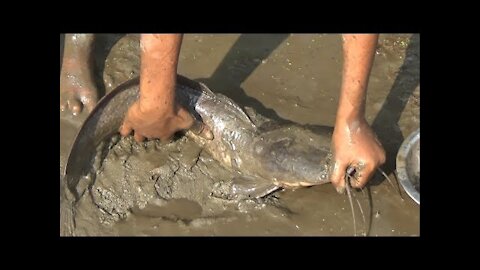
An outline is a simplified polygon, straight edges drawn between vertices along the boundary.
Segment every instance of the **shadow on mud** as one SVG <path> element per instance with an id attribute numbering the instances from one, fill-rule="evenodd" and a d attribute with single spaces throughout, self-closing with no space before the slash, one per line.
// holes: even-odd
<path id="1" fill-rule="evenodd" d="M 399 124 L 400 117 L 405 108 L 410 97 L 420 82 L 420 38 L 419 34 L 414 34 L 411 38 L 405 55 L 404 62 L 400 69 L 389 93 L 381 109 L 372 124 L 373 128 L 384 147 L 386 152 L 386 162 L 382 168 L 387 175 L 395 171 L 396 163 L 396 157 L 399 149 L 404 139 Z M 375 177 L 369 182 L 372 185 L 378 185 L 386 179 L 381 175 L 377 173 Z"/>
<path id="2" fill-rule="evenodd" d="M 272 109 L 267 108 L 258 100 L 247 95 L 244 89 L 241 88 L 241 84 L 250 76 L 261 63 L 261 59 L 266 59 L 279 45 L 289 37 L 289 34 L 271 34 L 267 35 L 253 34 L 242 34 L 231 48 L 210 78 L 201 78 L 196 80 L 204 83 L 215 92 L 221 93 L 231 98 L 241 106 L 244 107 L 246 106 L 251 107 L 260 114 L 274 120 L 282 123 L 289 122 L 282 118 Z"/>

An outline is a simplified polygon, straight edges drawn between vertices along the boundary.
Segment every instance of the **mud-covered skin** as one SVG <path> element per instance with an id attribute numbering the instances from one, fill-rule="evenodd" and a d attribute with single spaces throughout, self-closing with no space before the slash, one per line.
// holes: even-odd
<path id="1" fill-rule="evenodd" d="M 98 100 L 98 92 L 94 82 L 93 71 L 93 65 L 92 52 L 94 44 L 94 34 L 65 34 L 65 38 L 62 68 L 60 78 L 60 111 L 69 110 L 75 115 L 81 112 L 84 107 L 90 112 L 94 107 Z"/>

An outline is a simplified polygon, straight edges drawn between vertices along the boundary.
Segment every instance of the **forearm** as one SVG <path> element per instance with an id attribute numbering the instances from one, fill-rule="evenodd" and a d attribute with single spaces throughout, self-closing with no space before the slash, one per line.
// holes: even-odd
<path id="1" fill-rule="evenodd" d="M 141 110 L 149 111 L 154 110 L 160 112 L 169 113 L 169 110 L 174 110 L 175 98 L 175 88 L 178 60 L 182 39 L 182 34 L 141 34 L 141 62 L 140 93 L 139 104 Z"/>
<path id="2" fill-rule="evenodd" d="M 339 103 L 336 120 L 337 125 L 351 122 L 365 117 L 365 103 L 369 77 L 373 62 L 378 38 L 378 34 L 345 34 L 343 37 L 343 50 L 344 58 L 342 83 Z"/>

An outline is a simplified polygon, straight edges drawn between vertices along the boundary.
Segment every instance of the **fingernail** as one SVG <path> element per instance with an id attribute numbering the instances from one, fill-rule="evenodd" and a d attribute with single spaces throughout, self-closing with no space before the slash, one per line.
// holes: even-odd
<path id="1" fill-rule="evenodd" d="M 195 120 L 191 127 L 190 128 L 190 129 L 194 134 L 199 135 L 201 134 L 204 128 L 203 123 L 199 121 Z"/>
<path id="2" fill-rule="evenodd" d="M 209 127 L 206 126 L 206 125 L 199 121 L 195 121 L 190 130 L 197 135 L 201 136 L 203 138 L 208 140 L 212 140 L 214 136 L 213 137 L 213 132 L 211 131 Z"/>
<path id="3" fill-rule="evenodd" d="M 354 188 L 359 188 L 359 184 L 357 180 L 353 181 L 351 181 L 350 184 L 351 187 Z"/>
<path id="4" fill-rule="evenodd" d="M 337 193 L 342 194 L 344 193 L 345 189 L 344 187 L 337 187 L 336 189 Z"/>
<path id="5" fill-rule="evenodd" d="M 204 135 L 205 139 L 210 140 L 212 140 L 214 136 L 213 137 L 213 132 L 210 130 L 208 130 L 204 132 Z"/>

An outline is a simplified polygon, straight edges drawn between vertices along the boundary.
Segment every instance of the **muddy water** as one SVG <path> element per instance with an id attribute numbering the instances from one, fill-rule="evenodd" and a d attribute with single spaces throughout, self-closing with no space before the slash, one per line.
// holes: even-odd
<path id="1" fill-rule="evenodd" d="M 86 192 L 77 207 L 75 235 L 353 235 L 351 211 L 347 197 L 337 194 L 330 184 L 277 193 L 276 203 L 215 201 L 207 200 L 209 192 L 198 190 L 202 185 L 212 187 L 216 182 L 229 179 L 228 173 L 190 142 L 183 138 L 170 145 L 143 146 L 129 151 L 136 152 L 127 160 L 118 155 L 107 159 L 90 192 Z M 180 58 L 179 73 L 204 82 L 214 91 L 226 94 L 241 105 L 252 107 L 259 113 L 278 121 L 288 120 L 303 124 L 330 125 L 334 123 L 342 65 L 341 40 L 339 35 L 295 35 L 185 35 Z M 404 138 L 419 126 L 419 37 L 408 35 L 382 35 L 370 81 L 367 103 L 367 119 L 372 124 L 386 149 L 388 162 L 385 167 L 391 179 L 397 149 Z M 370 193 L 355 193 L 364 210 L 367 226 L 366 230 L 357 207 L 356 216 L 358 234 L 369 230 L 369 235 L 395 236 L 419 235 L 420 208 L 402 192 L 403 198 L 378 174 L 371 182 Z M 101 92 L 109 91 L 124 81 L 139 74 L 138 35 L 117 36 L 101 35 L 96 51 L 97 77 Z M 210 177 L 195 178 L 201 185 L 195 186 L 185 180 L 190 178 L 186 171 L 177 175 L 177 184 L 169 196 L 162 192 L 167 188 L 158 186 L 149 173 L 169 163 L 188 164 L 193 158 L 195 162 L 191 168 L 204 166 Z M 72 139 L 86 115 L 74 117 L 61 113 L 60 167 L 62 171 Z M 185 157 L 175 156 L 169 159 L 165 153 L 187 153 Z M 185 189 L 196 187 L 197 193 Z"/>

